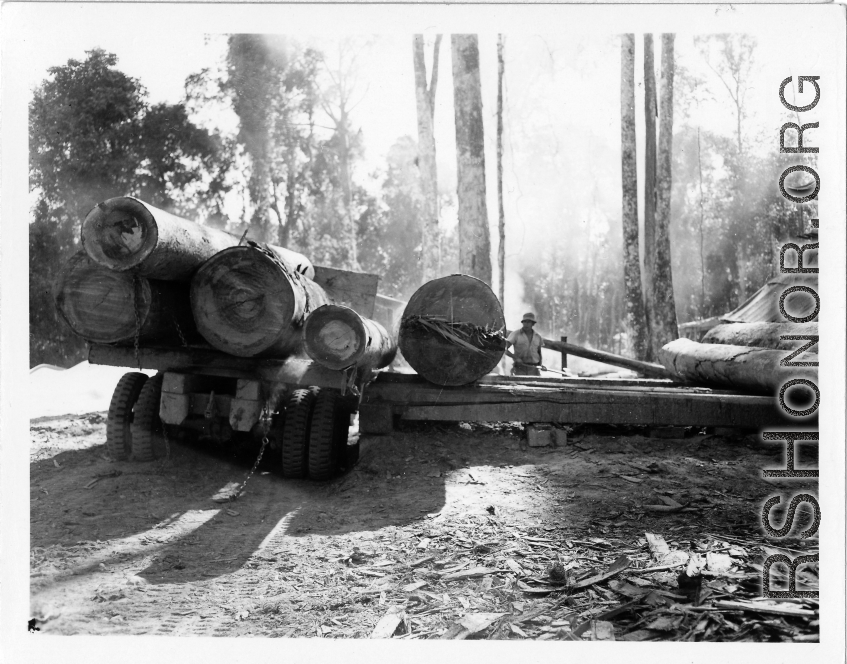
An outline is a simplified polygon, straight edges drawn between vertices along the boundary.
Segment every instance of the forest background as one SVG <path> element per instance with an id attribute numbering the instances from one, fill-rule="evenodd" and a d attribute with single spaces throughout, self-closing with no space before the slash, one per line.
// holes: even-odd
<path id="1" fill-rule="evenodd" d="M 310 255 L 314 262 L 380 274 L 380 293 L 406 300 L 424 278 L 421 256 L 424 211 L 418 143 L 412 35 L 338 39 L 214 35 L 193 46 L 191 59 L 174 58 L 168 68 L 134 70 L 132 47 L 95 42 L 49 65 L 34 82 L 30 113 L 30 362 L 69 366 L 83 359 L 83 344 L 57 319 L 50 290 L 60 265 L 79 247 L 79 224 L 97 201 L 131 193 L 154 205 L 240 235 L 286 245 Z M 621 193 L 621 48 L 619 36 L 560 35 L 506 36 L 504 49 L 503 176 L 505 231 L 505 311 L 513 327 L 527 309 L 537 313 L 542 335 L 632 355 L 625 322 Z M 674 297 L 679 323 L 720 314 L 738 305 L 774 274 L 778 242 L 805 229 L 810 213 L 785 202 L 775 185 L 783 168 L 798 155 L 779 155 L 778 128 L 786 121 L 798 121 L 777 102 L 778 83 L 792 73 L 776 40 L 737 34 L 676 36 L 670 234 Z M 438 180 L 438 275 L 458 272 L 457 177 L 450 36 L 443 36 L 433 116 Z M 497 35 L 479 36 L 489 229 L 495 291 L 498 280 L 496 149 Z M 639 206 L 643 214 L 644 97 L 642 35 L 636 35 L 635 65 Z M 432 74 L 434 34 L 423 39 L 427 73 Z M 657 34 L 655 68 L 658 80 L 661 49 Z"/>

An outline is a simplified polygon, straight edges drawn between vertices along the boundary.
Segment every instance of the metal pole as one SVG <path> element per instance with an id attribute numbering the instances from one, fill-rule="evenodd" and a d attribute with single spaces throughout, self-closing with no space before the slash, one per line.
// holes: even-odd
<path id="1" fill-rule="evenodd" d="M 566 351 L 562 350 L 561 355 L 561 367 L 562 371 L 566 370 L 568 366 L 567 354 Z M 568 336 L 561 336 L 560 339 L 562 343 L 567 343 Z"/>

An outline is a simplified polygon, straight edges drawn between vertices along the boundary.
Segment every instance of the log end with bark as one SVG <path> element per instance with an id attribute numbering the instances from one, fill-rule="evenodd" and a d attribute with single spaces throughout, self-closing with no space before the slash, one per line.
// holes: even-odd
<path id="1" fill-rule="evenodd" d="M 232 247 L 218 253 L 200 267 L 191 282 L 191 307 L 199 332 L 213 347 L 236 356 L 247 357 L 262 355 L 282 357 L 301 349 L 301 332 L 305 317 L 316 308 L 328 302 L 325 292 L 316 284 L 296 271 L 272 251 L 273 247 L 260 247 L 254 245 Z"/>
<path id="2" fill-rule="evenodd" d="M 221 230 L 181 218 L 131 197 L 115 197 L 100 203 L 90 211 L 82 225 L 81 239 L 84 249 L 95 262 L 113 271 L 132 271 L 150 278 L 173 281 L 189 281 L 200 265 L 220 251 L 240 244 L 239 238 Z M 314 276 L 314 267 L 306 257 L 289 249 L 273 247 L 274 251 L 296 271 L 311 278 Z"/>
<path id="3" fill-rule="evenodd" d="M 128 273 L 109 270 L 95 262 L 84 252 L 79 252 L 68 261 L 54 285 L 54 296 L 59 313 L 76 334 L 89 341 L 97 343 L 120 343 L 133 341 L 137 334 L 141 340 L 190 338 L 196 333 L 190 314 L 187 285 L 173 282 L 160 282 Z"/>
<path id="4" fill-rule="evenodd" d="M 474 382 L 494 369 L 503 356 L 506 347 L 502 334 L 505 327 L 505 320 L 500 302 L 486 283 L 473 277 L 458 274 L 430 281 L 419 288 L 410 299 L 402 317 L 399 335 L 399 346 L 404 357 L 417 372 L 431 382 L 445 386 L 459 386 Z"/>
<path id="5" fill-rule="evenodd" d="M 115 271 L 126 271 L 135 268 L 151 255 L 158 242 L 158 226 L 152 213 L 144 203 L 131 197 L 115 197 L 100 203 L 90 211 L 83 222 L 81 236 L 82 244 L 88 254 L 96 263 Z"/>
<path id="6" fill-rule="evenodd" d="M 313 360 L 325 367 L 338 370 L 345 369 L 354 365 L 374 369 L 382 368 L 393 362 L 398 347 L 383 326 L 376 322 L 359 316 L 354 310 L 341 305 L 327 304 L 316 309 L 306 320 L 303 331 L 304 346 L 307 353 Z"/>

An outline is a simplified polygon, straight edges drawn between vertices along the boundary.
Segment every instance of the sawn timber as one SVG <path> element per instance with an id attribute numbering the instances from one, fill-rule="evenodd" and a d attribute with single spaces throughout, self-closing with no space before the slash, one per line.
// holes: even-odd
<path id="1" fill-rule="evenodd" d="M 485 422 L 510 421 L 533 423 L 582 423 L 665 426 L 714 426 L 756 429 L 766 426 L 786 424 L 774 397 L 744 394 L 734 391 L 686 386 L 660 379 L 612 380 L 487 376 L 473 385 L 453 388 L 436 386 L 417 376 L 408 374 L 382 373 L 367 387 L 360 406 L 360 428 L 363 433 L 388 433 L 395 419 L 414 420 Z"/>

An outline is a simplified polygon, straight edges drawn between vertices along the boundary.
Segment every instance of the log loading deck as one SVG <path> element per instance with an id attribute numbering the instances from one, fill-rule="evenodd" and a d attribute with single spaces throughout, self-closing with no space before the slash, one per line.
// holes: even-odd
<path id="1" fill-rule="evenodd" d="M 774 397 L 744 394 L 734 391 L 682 385 L 667 379 L 607 379 L 486 376 L 475 384 L 461 387 L 439 387 L 416 375 L 383 372 L 365 389 L 360 407 L 360 429 L 362 433 L 389 433 L 396 420 L 462 421 L 485 422 L 510 421 L 533 423 L 597 423 L 621 425 L 682 426 L 708 426 L 750 429 L 786 424 Z"/>

